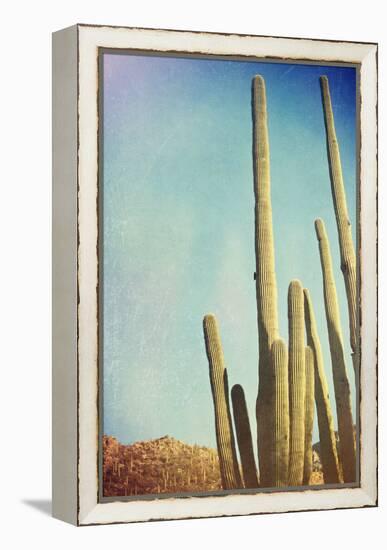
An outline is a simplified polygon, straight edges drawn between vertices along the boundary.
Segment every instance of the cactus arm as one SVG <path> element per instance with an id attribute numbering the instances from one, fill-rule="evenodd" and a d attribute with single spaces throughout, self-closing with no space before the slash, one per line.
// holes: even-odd
<path id="1" fill-rule="evenodd" d="M 305 445 L 304 466 L 303 485 L 309 485 L 313 467 L 313 459 L 312 440 L 314 417 L 314 395 L 315 391 L 314 376 L 314 360 L 312 348 L 308 346 L 305 349 L 305 370 L 306 380 L 305 403 Z"/>
<path id="2" fill-rule="evenodd" d="M 336 404 L 340 450 L 340 458 L 343 471 L 344 482 L 354 482 L 356 478 L 356 457 L 350 396 L 350 388 L 345 364 L 343 343 L 338 303 L 328 239 L 323 221 L 319 219 L 315 221 L 316 234 L 318 238 L 323 279 L 325 308 L 332 365 Z"/>
<path id="3" fill-rule="evenodd" d="M 227 373 L 225 366 L 223 353 L 217 320 L 214 315 L 209 314 L 204 317 L 203 325 L 207 356 L 209 363 L 209 370 L 214 406 L 216 435 L 222 485 L 223 489 L 228 489 L 241 488 L 242 484 L 237 459 L 229 405 Z"/>
<path id="4" fill-rule="evenodd" d="M 234 420 L 235 428 L 239 450 L 244 481 L 244 486 L 247 488 L 254 488 L 258 487 L 258 483 L 257 472 L 253 449 L 251 432 L 248 414 L 244 392 L 242 387 L 238 384 L 233 386 L 231 393 L 233 408 Z"/>
<path id="5" fill-rule="evenodd" d="M 356 375 L 357 367 L 357 355 L 356 318 L 357 307 L 356 306 L 357 289 L 356 276 L 356 259 L 352 237 L 351 229 L 351 225 L 348 213 L 340 156 L 339 147 L 336 134 L 328 80 L 326 76 L 320 77 L 326 134 L 332 194 L 333 199 L 338 232 L 341 260 L 341 267 L 345 283 L 348 307 L 350 331 L 350 339 L 352 351 L 354 355 L 353 360 L 353 364 Z"/>
<path id="6" fill-rule="evenodd" d="M 338 483 L 341 481 L 333 419 L 322 353 L 313 307 L 309 291 L 304 288 L 304 300 L 305 320 L 307 339 L 307 344 L 312 349 L 314 358 L 315 384 L 315 398 L 319 431 L 320 445 L 320 458 L 322 463 L 324 480 L 325 483 Z"/>
<path id="7" fill-rule="evenodd" d="M 304 463 L 305 435 L 305 386 L 306 382 L 305 373 L 305 354 L 304 331 L 304 313 L 303 290 L 300 282 L 295 280 L 290 283 L 288 294 L 289 347 L 289 394 L 290 428 L 289 473 L 289 486 L 302 485 L 303 481 Z"/>
<path id="8" fill-rule="evenodd" d="M 278 339 L 273 342 L 271 349 L 271 358 L 273 398 L 272 404 L 273 408 L 272 418 L 273 420 L 272 433 L 273 439 L 271 447 L 272 479 L 272 485 L 278 487 L 288 485 L 289 449 L 289 432 L 290 428 L 289 417 L 289 399 L 288 376 L 288 358 L 287 347 L 285 343 L 282 339 Z"/>
<path id="9" fill-rule="evenodd" d="M 270 467 L 269 455 L 267 451 L 270 435 L 267 425 L 268 421 L 267 409 L 270 405 L 270 393 L 268 389 L 270 373 L 270 350 L 272 342 L 278 337 L 277 290 L 275 271 L 274 244 L 272 221 L 272 214 L 270 190 L 270 163 L 265 83 L 263 78 L 258 75 L 253 78 L 252 92 L 253 118 L 253 161 L 255 204 L 255 238 L 256 272 L 255 276 L 256 286 L 257 312 L 259 347 L 259 385 L 257 401 L 257 426 L 260 479 L 261 487 L 270 485 L 269 472 Z"/>

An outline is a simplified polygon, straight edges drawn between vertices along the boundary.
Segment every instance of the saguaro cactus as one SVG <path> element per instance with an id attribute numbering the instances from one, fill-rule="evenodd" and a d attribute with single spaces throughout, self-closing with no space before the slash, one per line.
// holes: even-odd
<path id="1" fill-rule="evenodd" d="M 289 432 L 290 428 L 289 411 L 288 361 L 287 347 L 285 343 L 282 339 L 278 339 L 273 342 L 271 349 L 271 367 L 273 382 L 271 385 L 273 389 L 273 395 L 272 402 L 273 412 L 270 417 L 273 419 L 272 434 L 273 440 L 271 444 L 272 484 L 272 486 L 288 486 L 289 448 Z"/>
<path id="2" fill-rule="evenodd" d="M 317 219 L 315 223 L 316 234 L 319 242 L 319 246 L 324 288 L 324 298 L 328 332 L 333 374 L 340 446 L 340 456 L 343 472 L 344 482 L 352 482 L 356 480 L 356 459 L 352 412 L 351 410 L 350 391 L 345 362 L 340 318 L 329 244 L 323 220 Z"/>
<path id="3" fill-rule="evenodd" d="M 313 467 L 313 459 L 312 440 L 314 416 L 314 395 L 315 391 L 314 378 L 314 362 L 313 351 L 308 345 L 305 350 L 305 371 L 306 379 L 305 402 L 305 445 L 304 464 L 303 485 L 309 485 Z"/>
<path id="4" fill-rule="evenodd" d="M 208 359 L 211 385 L 214 405 L 216 434 L 222 484 L 223 489 L 228 489 L 241 488 L 242 484 L 237 459 L 229 405 L 227 372 L 225 368 L 223 353 L 217 321 L 214 315 L 209 314 L 204 317 L 203 324 L 206 349 Z"/>
<path id="5" fill-rule="evenodd" d="M 356 319 L 357 304 L 356 265 L 356 258 L 352 238 L 351 225 L 348 213 L 339 149 L 335 128 L 333 112 L 331 102 L 328 79 L 326 76 L 320 77 L 327 142 L 328 157 L 329 163 L 332 194 L 336 218 L 338 233 L 341 258 L 341 267 L 345 283 L 348 306 L 350 330 L 350 336 L 351 346 L 353 354 L 353 364 L 356 374 L 358 357 L 357 350 Z"/>
<path id="6" fill-rule="evenodd" d="M 305 386 L 306 382 L 305 369 L 304 315 L 303 289 L 299 281 L 295 280 L 290 283 L 288 294 L 289 347 L 289 393 L 290 427 L 289 471 L 288 480 L 290 486 L 299 485 L 303 484 L 304 464 L 305 436 Z"/>
<path id="7" fill-rule="evenodd" d="M 320 458 L 322 463 L 324 480 L 325 483 L 339 483 L 341 480 L 338 460 L 335 434 L 327 381 L 324 366 L 323 358 L 320 341 L 318 334 L 313 307 L 309 291 L 304 288 L 304 302 L 305 320 L 307 339 L 307 344 L 312 349 L 314 358 L 315 386 L 315 398 L 319 431 L 320 445 Z"/>
<path id="8" fill-rule="evenodd" d="M 266 486 L 270 483 L 269 474 L 270 466 L 268 448 L 270 437 L 268 426 L 270 421 L 267 412 L 269 407 L 270 393 L 268 389 L 270 374 L 270 350 L 272 342 L 278 337 L 277 296 L 277 287 L 276 283 L 270 188 L 270 165 L 265 83 L 263 77 L 258 75 L 253 78 L 253 91 L 252 95 L 253 111 L 253 156 L 255 207 L 255 241 L 256 263 L 256 287 L 259 348 L 259 387 L 257 401 L 257 421 L 258 449 L 261 486 Z"/>
<path id="9" fill-rule="evenodd" d="M 240 456 L 245 488 L 254 488 L 258 487 L 257 471 L 254 456 L 250 426 L 248 414 L 244 392 L 242 387 L 238 384 L 233 386 L 231 393 L 233 408 L 235 428 Z"/>

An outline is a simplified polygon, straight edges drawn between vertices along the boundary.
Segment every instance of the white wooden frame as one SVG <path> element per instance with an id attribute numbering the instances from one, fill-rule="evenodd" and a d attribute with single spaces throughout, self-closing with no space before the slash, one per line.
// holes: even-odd
<path id="1" fill-rule="evenodd" d="M 303 510 L 373 506 L 377 504 L 377 192 L 377 44 L 285 38 L 77 25 L 53 34 L 53 419 L 53 516 L 78 525 L 231 515 L 241 515 Z M 258 58 L 282 58 L 289 61 L 301 60 L 360 64 L 360 119 L 361 141 L 360 157 L 361 295 L 361 334 L 362 346 L 360 418 L 361 422 L 360 487 L 219 496 L 156 499 L 151 501 L 111 502 L 98 503 L 98 277 L 97 246 L 98 230 L 97 207 L 98 147 L 98 51 L 100 47 L 213 54 L 221 56 L 250 56 Z"/>

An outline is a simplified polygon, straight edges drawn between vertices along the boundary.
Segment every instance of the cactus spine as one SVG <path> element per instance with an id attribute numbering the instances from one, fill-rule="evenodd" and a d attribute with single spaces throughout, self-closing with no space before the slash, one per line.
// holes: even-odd
<path id="1" fill-rule="evenodd" d="M 305 350 L 305 372 L 306 380 L 305 403 L 305 445 L 304 466 L 303 485 L 309 485 L 313 467 L 313 459 L 312 440 L 314 417 L 314 395 L 315 391 L 314 376 L 314 359 L 311 347 L 307 346 Z"/>
<path id="2" fill-rule="evenodd" d="M 233 408 L 235 428 L 241 461 L 244 483 L 245 488 L 254 488 L 258 487 L 257 473 L 253 449 L 251 431 L 245 397 L 243 389 L 239 384 L 233 386 L 231 393 Z"/>
<path id="3" fill-rule="evenodd" d="M 305 320 L 307 339 L 307 344 L 312 349 L 314 358 L 315 382 L 315 398 L 319 431 L 320 447 L 320 458 L 322 463 L 324 480 L 325 483 L 340 483 L 340 474 L 333 420 L 325 371 L 320 341 L 318 334 L 313 307 L 309 291 L 304 288 L 304 300 Z"/>
<path id="4" fill-rule="evenodd" d="M 285 343 L 282 339 L 278 339 L 273 342 L 271 349 L 271 365 L 273 381 L 272 385 L 273 391 L 273 413 L 271 416 L 273 419 L 272 433 L 273 439 L 271 446 L 272 485 L 278 487 L 288 485 L 289 449 L 289 432 L 290 428 L 289 413 L 288 365 L 288 358 L 287 347 Z"/>
<path id="5" fill-rule="evenodd" d="M 253 159 L 255 206 L 255 236 L 257 313 L 259 344 L 259 387 L 257 401 L 257 423 L 258 449 L 261 486 L 266 486 L 270 484 L 270 468 L 268 448 L 270 437 L 268 410 L 270 409 L 270 393 L 269 389 L 270 367 L 270 351 L 273 340 L 278 339 L 277 296 L 272 220 L 272 215 L 270 189 L 270 165 L 265 83 L 263 78 L 258 75 L 253 78 L 252 100 L 253 108 Z"/>
<path id="6" fill-rule="evenodd" d="M 314 222 L 319 245 L 324 289 L 324 298 L 331 356 L 336 403 L 340 449 L 340 456 L 343 473 L 344 482 L 353 482 L 356 478 L 356 457 L 353 424 L 350 397 L 350 390 L 345 363 L 342 334 L 336 288 L 333 274 L 331 257 L 328 239 L 323 221 L 319 219 Z"/>
<path id="7" fill-rule="evenodd" d="M 350 339 L 353 356 L 353 364 L 356 375 L 357 369 L 357 346 L 356 323 L 356 311 L 357 313 L 356 300 L 357 293 L 356 284 L 356 258 L 352 238 L 351 225 L 348 213 L 340 156 L 339 147 L 336 135 L 333 112 L 331 102 L 328 79 L 326 76 L 321 76 L 320 80 L 323 104 L 325 125 L 332 194 L 338 231 L 341 260 L 341 267 L 345 283 L 348 306 L 350 330 Z"/>
<path id="8" fill-rule="evenodd" d="M 204 317 L 203 324 L 206 349 L 209 364 L 210 378 L 214 405 L 216 434 L 220 466 L 221 477 L 223 489 L 228 489 L 241 488 L 242 484 L 237 459 L 229 405 L 227 372 L 225 368 L 224 359 L 217 321 L 214 315 L 209 314 Z"/>
<path id="9" fill-rule="evenodd" d="M 289 399 L 290 423 L 289 479 L 288 477 L 289 486 L 302 485 L 303 481 L 304 465 L 305 435 L 305 386 L 306 382 L 305 371 L 304 315 L 303 290 L 299 281 L 295 280 L 290 283 L 288 294 L 289 347 Z"/>

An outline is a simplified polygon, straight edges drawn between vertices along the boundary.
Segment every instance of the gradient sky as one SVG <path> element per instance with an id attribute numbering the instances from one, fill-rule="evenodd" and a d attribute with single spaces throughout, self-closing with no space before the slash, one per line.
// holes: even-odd
<path id="1" fill-rule="evenodd" d="M 245 391 L 253 433 L 255 433 L 255 403 L 258 379 L 258 351 L 256 311 L 254 233 L 254 203 L 252 161 L 251 79 L 261 73 L 266 82 L 271 163 L 272 202 L 281 336 L 287 339 L 287 291 L 290 280 L 297 277 L 312 294 L 332 398 L 333 388 L 323 297 L 322 276 L 314 220 L 320 216 L 325 222 L 331 246 L 340 305 L 348 371 L 354 400 L 353 370 L 350 355 L 347 307 L 330 186 L 319 76 L 328 75 L 342 161 L 350 218 L 355 224 L 356 182 L 356 73 L 354 68 L 295 64 L 109 54 L 103 58 L 103 195 L 104 199 L 103 229 L 103 359 L 104 433 L 118 437 L 123 444 L 160 437 L 167 434 L 188 443 L 216 446 L 212 400 L 202 328 L 202 317 L 210 311 L 218 317 L 230 384 L 241 383 Z"/>

